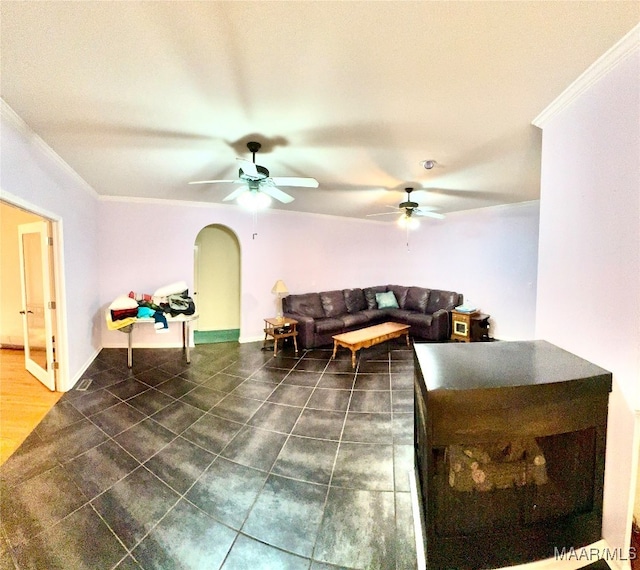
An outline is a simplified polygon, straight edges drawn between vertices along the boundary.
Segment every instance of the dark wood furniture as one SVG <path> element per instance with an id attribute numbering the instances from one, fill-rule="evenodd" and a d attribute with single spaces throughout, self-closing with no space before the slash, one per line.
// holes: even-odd
<path id="1" fill-rule="evenodd" d="M 471 313 L 460 312 L 453 309 L 452 314 L 452 328 L 450 340 L 455 341 L 469 342 L 489 340 L 489 321 L 490 315 L 482 313 L 478 311 Z"/>
<path id="2" fill-rule="evenodd" d="M 611 389 L 611 373 L 544 341 L 516 342 L 415 344 L 415 441 L 416 463 L 428 569 L 476 569 L 493 568 L 553 557 L 558 549 L 584 546 L 601 539 L 602 501 L 608 395 Z M 455 488 L 458 464 L 451 461 L 457 450 L 506 448 L 517 441 L 531 441 L 540 450 L 544 481 L 528 479 L 525 470 L 521 481 L 487 490 Z M 523 465 L 531 465 L 534 457 L 524 457 Z M 497 469 L 514 467 L 498 463 Z"/>
<path id="3" fill-rule="evenodd" d="M 297 337 L 298 333 L 297 328 L 298 321 L 291 318 L 277 318 L 264 318 L 265 328 L 264 327 L 265 337 L 263 343 L 263 351 L 266 347 L 268 337 L 272 337 L 274 344 L 274 357 L 277 356 L 278 346 L 278 341 L 281 339 L 292 338 L 294 343 L 295 350 L 295 354 L 298 354 Z"/>

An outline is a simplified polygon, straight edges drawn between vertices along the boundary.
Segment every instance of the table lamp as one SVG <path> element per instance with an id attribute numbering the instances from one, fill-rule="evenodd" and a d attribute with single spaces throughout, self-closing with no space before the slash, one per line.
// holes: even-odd
<path id="1" fill-rule="evenodd" d="M 277 316 L 278 320 L 283 320 L 282 299 L 282 295 L 288 294 L 288 290 L 285 284 L 282 280 L 277 280 L 275 284 L 272 289 L 272 293 L 277 295 Z"/>

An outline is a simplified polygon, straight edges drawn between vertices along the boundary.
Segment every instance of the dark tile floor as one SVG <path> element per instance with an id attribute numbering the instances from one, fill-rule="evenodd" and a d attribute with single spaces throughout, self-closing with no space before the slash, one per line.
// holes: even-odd
<path id="1" fill-rule="evenodd" d="M 416 559 L 409 480 L 413 464 L 413 434 L 412 351 L 395 340 L 361 352 L 356 371 L 351 371 L 350 354 L 344 350 L 334 362 L 328 349 L 301 352 L 297 358 L 289 347 L 276 356 L 260 350 L 260 343 L 198 345 L 192 352 L 192 364 L 186 365 L 181 349 L 134 350 L 134 367 L 128 371 L 124 349 L 103 349 L 84 376 L 93 380 L 87 391 L 68 391 L 14 455 L 0 467 L 0 569 L 169 569 L 244 570 L 415 569 Z"/>

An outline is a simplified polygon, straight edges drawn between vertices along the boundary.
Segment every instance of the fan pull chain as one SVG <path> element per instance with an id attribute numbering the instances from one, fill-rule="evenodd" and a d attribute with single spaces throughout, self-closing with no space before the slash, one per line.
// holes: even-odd
<path id="1" fill-rule="evenodd" d="M 257 229 L 257 225 L 258 215 L 257 209 L 253 209 L 252 216 L 252 222 L 253 228 L 252 239 L 255 240 L 257 235 L 258 235 Z"/>

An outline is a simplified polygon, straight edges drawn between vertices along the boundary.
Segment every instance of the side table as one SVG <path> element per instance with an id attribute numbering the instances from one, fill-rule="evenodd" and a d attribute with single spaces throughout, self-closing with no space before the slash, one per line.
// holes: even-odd
<path id="1" fill-rule="evenodd" d="M 471 313 L 460 312 L 453 309 L 452 314 L 452 328 L 450 340 L 468 342 L 489 340 L 489 336 L 488 332 L 490 315 L 482 313 L 478 311 Z"/>
<path id="2" fill-rule="evenodd" d="M 296 356 L 298 354 L 297 339 L 297 328 L 298 320 L 287 318 L 264 318 L 265 326 L 264 330 L 265 334 L 265 338 L 263 344 L 263 350 L 266 346 L 268 337 L 272 337 L 274 340 L 274 357 L 277 356 L 278 346 L 278 339 L 293 338 Z"/>

